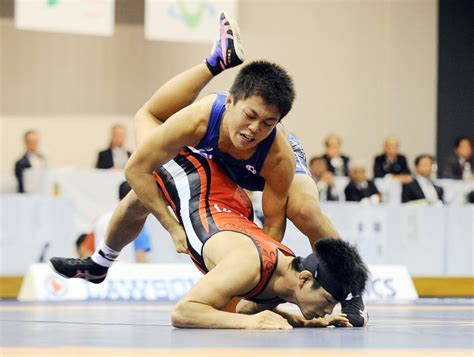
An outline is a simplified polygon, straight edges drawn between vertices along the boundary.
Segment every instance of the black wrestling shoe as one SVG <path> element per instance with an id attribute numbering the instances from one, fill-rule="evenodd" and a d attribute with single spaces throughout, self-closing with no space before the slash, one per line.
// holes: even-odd
<path id="1" fill-rule="evenodd" d="M 49 263 L 53 270 L 60 275 L 66 278 L 80 278 L 95 284 L 101 283 L 106 277 L 108 269 L 94 262 L 90 257 L 85 259 L 84 259 L 54 257 L 50 259 Z"/>
<path id="2" fill-rule="evenodd" d="M 367 325 L 369 317 L 364 305 L 363 301 L 361 296 L 356 296 L 349 300 L 347 300 L 341 303 L 341 307 L 342 307 L 341 311 L 346 314 L 349 321 L 354 327 L 362 327 Z"/>

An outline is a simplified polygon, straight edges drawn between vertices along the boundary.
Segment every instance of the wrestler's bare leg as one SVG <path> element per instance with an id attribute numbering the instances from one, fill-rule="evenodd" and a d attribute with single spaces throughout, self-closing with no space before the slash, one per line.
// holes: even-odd
<path id="1" fill-rule="evenodd" d="M 330 221 L 321 210 L 319 203 L 319 193 L 315 182 L 312 177 L 304 174 L 296 174 L 290 188 L 287 209 L 287 216 L 303 234 L 307 236 L 312 247 L 314 250 L 314 243 L 318 240 L 325 237 L 339 238 L 338 232 Z"/>

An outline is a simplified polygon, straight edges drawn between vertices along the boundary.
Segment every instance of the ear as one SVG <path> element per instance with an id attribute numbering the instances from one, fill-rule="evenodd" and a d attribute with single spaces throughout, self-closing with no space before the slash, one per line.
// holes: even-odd
<path id="1" fill-rule="evenodd" d="M 230 94 L 229 94 L 226 99 L 225 107 L 227 111 L 231 109 L 231 108 L 234 104 L 234 100 L 232 95 Z"/>
<path id="2" fill-rule="evenodd" d="M 308 281 L 312 282 L 313 278 L 313 277 L 312 273 L 307 270 L 303 270 L 305 271 L 300 272 L 298 276 L 298 284 L 299 288 L 302 288 Z"/>

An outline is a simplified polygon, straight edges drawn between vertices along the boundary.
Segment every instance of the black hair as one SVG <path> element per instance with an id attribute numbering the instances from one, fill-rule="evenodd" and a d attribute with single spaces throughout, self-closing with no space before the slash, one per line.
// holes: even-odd
<path id="1" fill-rule="evenodd" d="M 299 272 L 305 270 L 303 266 L 302 267 L 302 262 L 303 258 L 299 256 L 297 257 L 295 257 L 291 262 L 291 268 L 296 271 Z M 312 287 L 313 289 L 317 289 L 321 286 L 317 280 L 315 279 L 313 279 L 313 283 Z"/>
<path id="2" fill-rule="evenodd" d="M 75 243 L 77 250 L 82 245 L 85 240 L 87 236 L 87 234 L 83 233 L 84 234 L 80 234 L 77 239 Z"/>
<path id="3" fill-rule="evenodd" d="M 456 138 L 454 143 L 454 147 L 457 149 L 460 145 L 463 140 L 467 140 L 472 148 L 473 144 L 473 143 L 471 138 L 467 136 L 460 136 Z"/>
<path id="4" fill-rule="evenodd" d="M 369 276 L 369 272 L 367 266 L 362 260 L 358 252 L 356 247 L 340 239 L 330 238 L 325 238 L 316 242 L 315 247 L 315 253 L 317 257 L 329 272 L 339 285 L 343 286 L 346 291 L 350 292 L 354 296 L 362 294 L 364 290 Z M 303 257 L 296 257 L 291 263 L 291 267 L 297 271 L 304 270 L 302 263 Z M 314 279 L 313 287 L 317 288 L 320 284 Z"/>
<path id="5" fill-rule="evenodd" d="M 131 186 L 127 183 L 129 182 L 125 181 L 121 183 L 119 187 L 119 200 L 122 200 L 131 190 Z"/>
<path id="6" fill-rule="evenodd" d="M 434 159 L 432 155 L 428 154 L 421 154 L 416 157 L 414 162 L 415 166 L 418 166 L 419 162 L 424 158 L 428 158 L 433 162 Z"/>
<path id="7" fill-rule="evenodd" d="M 319 258 L 324 262 L 328 269 L 337 281 L 355 296 L 361 294 L 364 290 L 369 276 L 369 272 L 367 266 L 362 260 L 358 252 L 356 247 L 340 239 L 330 238 L 324 238 L 315 243 L 315 252 Z"/>
<path id="8" fill-rule="evenodd" d="M 309 162 L 310 167 L 314 162 L 319 161 L 324 161 L 325 163 L 325 159 L 321 156 L 315 156 L 311 157 L 311 158 Z"/>
<path id="9" fill-rule="evenodd" d="M 235 79 L 229 91 L 235 102 L 246 99 L 252 96 L 260 96 L 269 105 L 273 105 L 277 107 L 281 114 L 280 120 L 286 116 L 291 109 L 295 96 L 293 81 L 285 69 L 276 64 L 266 61 L 260 60 L 249 63 L 240 70 Z"/>

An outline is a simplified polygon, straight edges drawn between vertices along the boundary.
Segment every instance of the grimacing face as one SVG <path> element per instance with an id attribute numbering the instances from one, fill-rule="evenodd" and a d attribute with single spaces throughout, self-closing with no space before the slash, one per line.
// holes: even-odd
<path id="1" fill-rule="evenodd" d="M 313 279 L 308 279 L 301 288 L 297 291 L 297 304 L 305 319 L 309 320 L 331 314 L 335 306 L 338 302 L 322 287 L 315 289 L 312 287 L 313 283 Z M 307 270 L 306 273 L 311 274 Z"/>
<path id="2" fill-rule="evenodd" d="M 239 150 L 247 150 L 256 147 L 262 141 L 269 136 L 274 127 L 277 125 L 281 117 L 279 110 L 273 105 L 269 105 L 259 96 L 252 96 L 246 99 L 235 102 L 230 94 L 226 103 L 226 112 L 224 115 L 225 125 L 228 131 L 229 138 L 235 148 Z"/>

